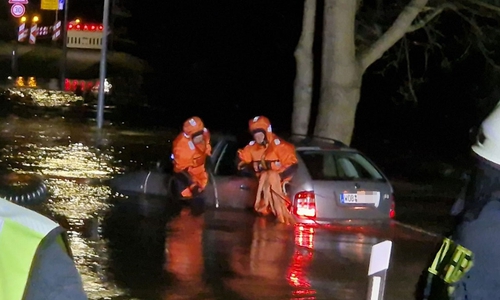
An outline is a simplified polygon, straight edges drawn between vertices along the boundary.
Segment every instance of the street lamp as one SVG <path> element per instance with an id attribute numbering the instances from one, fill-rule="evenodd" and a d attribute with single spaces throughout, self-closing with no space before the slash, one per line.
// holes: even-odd
<path id="1" fill-rule="evenodd" d="M 39 17 L 38 16 L 34 16 L 32 20 L 32 22 L 37 23 L 39 21 Z"/>

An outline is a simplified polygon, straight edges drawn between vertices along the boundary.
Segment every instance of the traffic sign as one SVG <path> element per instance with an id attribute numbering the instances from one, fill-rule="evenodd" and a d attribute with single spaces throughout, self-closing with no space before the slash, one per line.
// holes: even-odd
<path id="1" fill-rule="evenodd" d="M 12 4 L 22 4 L 24 5 L 29 3 L 29 1 L 27 0 L 9 0 L 9 2 L 7 3 Z"/>
<path id="2" fill-rule="evenodd" d="M 25 13 L 25 6 L 22 4 L 13 4 L 11 7 L 11 12 L 12 16 L 18 18 L 22 17 Z"/>
<path id="3" fill-rule="evenodd" d="M 41 9 L 44 10 L 59 10 L 59 0 L 41 0 Z"/>
<path id="4" fill-rule="evenodd" d="M 64 8 L 65 2 L 65 0 L 59 0 L 59 4 L 57 5 L 59 5 L 58 9 L 61 10 L 65 9 Z"/>

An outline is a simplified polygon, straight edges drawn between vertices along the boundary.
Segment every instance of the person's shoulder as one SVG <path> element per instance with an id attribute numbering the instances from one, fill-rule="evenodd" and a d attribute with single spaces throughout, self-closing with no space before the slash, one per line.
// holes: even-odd
<path id="1" fill-rule="evenodd" d="M 15 219 L 15 221 L 23 226 L 33 229 L 39 232 L 43 235 L 48 233 L 52 231 L 60 225 L 49 218 L 33 210 L 27 208 L 15 203 L 9 201 L 4 198 L 0 198 L 0 206 L 5 216 L 8 216 L 8 218 Z"/>
<path id="2" fill-rule="evenodd" d="M 185 133 L 181 132 L 175 137 L 174 142 L 176 141 L 187 140 L 187 137 L 183 134 Z"/>
<path id="3" fill-rule="evenodd" d="M 70 299 L 87 299 L 83 287 L 82 281 L 79 273 L 72 259 L 69 254 L 62 245 L 58 242 L 58 238 L 63 230 L 57 230 L 46 236 L 40 245 L 33 261 L 32 270 L 26 293 L 26 300 L 37 299 L 51 299 L 55 300 Z"/>
<path id="4" fill-rule="evenodd" d="M 190 139 L 186 137 L 183 133 L 179 133 L 175 139 L 174 139 L 173 143 L 173 147 L 185 146 L 189 144 L 190 140 Z"/>
<path id="5" fill-rule="evenodd" d="M 252 140 L 246 145 L 245 145 L 244 149 L 251 149 L 255 147 L 256 146 L 256 142 L 253 140 Z"/>
<path id="6" fill-rule="evenodd" d="M 274 134 L 272 144 L 276 147 L 280 147 L 293 148 L 291 149 L 295 148 L 294 145 Z"/>

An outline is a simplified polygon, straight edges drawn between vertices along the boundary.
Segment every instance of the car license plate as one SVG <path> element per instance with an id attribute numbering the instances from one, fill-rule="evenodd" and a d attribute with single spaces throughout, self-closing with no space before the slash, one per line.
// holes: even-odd
<path id="1" fill-rule="evenodd" d="M 357 194 L 353 193 L 349 193 L 343 194 L 344 193 L 340 194 L 340 199 L 341 203 L 357 203 Z"/>
<path id="2" fill-rule="evenodd" d="M 380 192 L 366 191 L 358 191 L 358 193 L 344 193 L 340 194 L 340 202 L 344 204 L 354 204 L 352 203 L 361 204 L 372 204 L 378 207 L 380 200 Z"/>

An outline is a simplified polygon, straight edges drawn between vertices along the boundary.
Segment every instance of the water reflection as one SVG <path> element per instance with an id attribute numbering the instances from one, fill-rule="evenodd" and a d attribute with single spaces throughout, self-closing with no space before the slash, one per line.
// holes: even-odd
<path id="1" fill-rule="evenodd" d="M 106 186 L 91 186 L 87 184 L 93 178 L 107 178 L 120 170 L 112 165 L 113 158 L 112 153 L 100 153 L 100 150 L 78 143 L 69 143 L 68 145 L 44 146 L 30 143 L 23 145 L 23 151 L 13 151 L 19 144 L 4 148 L 5 160 L 13 162 L 18 162 L 17 166 L 10 165 L 11 169 L 17 172 L 34 171 L 46 177 L 49 190 L 53 197 L 48 201 L 47 206 L 54 213 L 63 215 L 69 219 L 86 219 L 109 207 L 105 201 L 110 195 L 110 189 Z"/>
<path id="2" fill-rule="evenodd" d="M 172 280 L 163 269 L 165 258 L 164 254 L 166 233 L 165 227 L 169 219 L 174 216 L 177 212 L 165 210 L 165 199 L 157 198 L 116 198 L 111 199 L 113 205 L 105 216 L 102 228 L 102 236 L 107 242 L 109 257 L 107 268 L 110 279 L 120 287 L 127 290 L 127 295 L 140 299 L 163 299 L 163 287 Z"/>
<path id="3" fill-rule="evenodd" d="M 165 291 L 164 299 L 195 299 L 208 296 L 209 291 L 203 279 L 204 269 L 203 242 L 204 216 L 192 216 L 190 208 L 183 208 L 178 216 L 171 221 L 167 227 L 168 232 L 165 243 L 165 254 L 166 260 L 163 268 L 174 277 L 175 283 Z"/>
<path id="4" fill-rule="evenodd" d="M 282 277 L 283 268 L 280 263 L 283 258 L 286 257 L 287 243 L 288 236 L 286 227 L 270 223 L 264 218 L 257 218 L 253 230 L 253 239 L 250 251 L 250 273 L 255 276 L 259 276 L 263 279 L 273 279 Z"/>
<path id="5" fill-rule="evenodd" d="M 285 299 L 292 292 L 287 280 L 287 268 L 289 264 L 293 249 L 293 232 L 290 227 L 283 224 L 277 224 L 268 220 L 269 219 L 259 217 L 254 220 L 249 243 L 247 245 L 240 243 L 240 248 L 236 250 L 231 248 L 229 258 L 231 269 L 235 272 L 235 276 L 230 277 L 225 281 L 228 287 L 238 294 L 243 295 L 245 299 Z"/>
<path id="6" fill-rule="evenodd" d="M 313 259 L 314 241 L 315 228 L 302 225 L 297 225 L 295 228 L 295 249 L 288 271 L 287 280 L 288 278 L 289 283 L 294 289 L 292 292 L 293 299 L 317 299 L 313 296 L 317 293 L 313 288 L 309 279 L 307 269 L 310 265 Z"/>
<path id="7" fill-rule="evenodd" d="M 99 228 L 101 221 L 99 216 L 109 207 L 107 200 L 111 194 L 108 186 L 91 186 L 75 179 L 81 178 L 90 179 L 95 178 L 108 177 L 116 171 L 112 166 L 112 155 L 99 153 L 97 149 L 78 143 L 69 143 L 71 144 L 49 147 L 30 147 L 24 153 L 27 158 L 34 157 L 39 159 L 30 166 L 41 171 L 44 176 L 48 178 L 48 186 L 52 196 L 45 206 L 53 213 L 65 217 L 70 228 L 68 231 L 70 244 L 72 248 L 75 262 L 82 276 L 84 287 L 88 294 L 89 298 L 94 299 L 124 295 L 124 291 L 119 290 L 106 276 L 106 267 L 108 258 L 106 242 L 100 238 Z M 83 232 L 75 229 L 80 227 L 85 222 L 91 225 Z"/>
<path id="8" fill-rule="evenodd" d="M 47 179 L 47 185 L 51 195 L 49 200 L 40 207 L 34 208 L 59 222 L 67 230 L 76 265 L 82 276 L 84 287 L 90 299 L 106 299 L 127 295 L 126 291 L 117 287 L 108 277 L 109 257 L 107 241 L 101 237 L 102 215 L 111 207 L 108 201 L 111 192 L 107 186 L 101 184 L 91 185 L 92 180 L 106 178 L 121 171 L 121 167 L 116 166 L 113 148 L 108 146 L 107 151 L 97 147 L 90 127 L 83 124 L 71 124 L 61 118 L 28 120 L 15 117 L 10 117 L 2 123 L 0 141 L 2 145 L 2 159 L 0 163 L 2 168 L 22 173 L 39 173 Z"/>
<path id="9" fill-rule="evenodd" d="M 83 101 L 83 97 L 75 95 L 75 94 L 62 91 L 49 90 L 31 87 L 29 88 L 8 88 L 7 93 L 8 97 L 13 100 L 17 103 L 23 105 L 27 105 L 45 107 L 52 107 L 69 106 L 73 104 L 78 101 Z"/>

